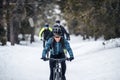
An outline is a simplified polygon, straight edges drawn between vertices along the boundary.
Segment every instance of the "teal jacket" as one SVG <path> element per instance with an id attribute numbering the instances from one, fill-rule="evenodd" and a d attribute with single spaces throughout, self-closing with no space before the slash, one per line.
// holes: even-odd
<path id="1" fill-rule="evenodd" d="M 42 53 L 42 57 L 46 57 L 46 55 L 49 50 L 52 51 L 49 53 L 53 55 L 57 55 L 63 53 L 64 53 L 64 49 L 66 49 L 68 52 L 70 56 L 70 57 L 74 57 L 73 54 L 73 52 L 70 46 L 68 41 L 67 40 L 63 38 L 64 42 L 64 47 L 63 47 L 61 42 L 55 42 L 54 45 L 54 49 L 50 47 L 53 47 L 51 46 L 53 43 L 53 38 L 50 38 L 46 44 L 45 48 L 44 48 Z"/>

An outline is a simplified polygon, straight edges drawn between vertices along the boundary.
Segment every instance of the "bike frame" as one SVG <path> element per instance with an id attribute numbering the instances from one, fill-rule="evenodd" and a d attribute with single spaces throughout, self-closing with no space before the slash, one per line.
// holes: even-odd
<path id="1" fill-rule="evenodd" d="M 47 58 L 47 60 L 51 60 L 56 62 L 55 66 L 53 70 L 53 80 L 62 80 L 62 71 L 61 62 L 68 60 L 70 59 L 66 58 L 58 59 L 51 58 Z"/>

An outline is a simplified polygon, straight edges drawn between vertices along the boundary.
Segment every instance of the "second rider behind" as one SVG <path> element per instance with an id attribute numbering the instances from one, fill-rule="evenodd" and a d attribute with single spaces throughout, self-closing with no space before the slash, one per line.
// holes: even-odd
<path id="1" fill-rule="evenodd" d="M 53 36 L 52 32 L 52 28 L 48 26 L 50 25 L 48 24 L 47 22 L 44 27 L 40 30 L 39 34 L 39 38 L 42 40 L 43 40 L 43 47 L 45 47 L 45 45 L 49 38 L 50 38 Z M 43 39 L 42 38 L 43 36 Z"/>

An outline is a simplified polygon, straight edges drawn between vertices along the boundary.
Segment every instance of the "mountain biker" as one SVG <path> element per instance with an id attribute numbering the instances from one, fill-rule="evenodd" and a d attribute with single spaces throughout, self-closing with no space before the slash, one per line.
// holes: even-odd
<path id="1" fill-rule="evenodd" d="M 43 47 L 45 47 L 45 42 L 48 41 L 49 38 L 52 37 L 52 28 L 48 26 L 50 25 L 47 23 L 46 23 L 44 27 L 40 30 L 39 34 L 39 38 L 42 40 L 43 40 Z M 43 39 L 42 38 L 43 36 Z"/>
<path id="2" fill-rule="evenodd" d="M 62 32 L 62 36 L 68 40 L 70 40 L 70 38 L 69 34 L 65 29 L 60 23 L 60 20 L 56 20 L 55 22 L 56 22 L 54 26 L 52 27 L 60 27 Z"/>
<path id="3" fill-rule="evenodd" d="M 53 29 L 53 37 L 49 39 L 42 53 L 42 57 L 41 60 L 42 58 L 45 62 L 46 58 L 46 55 L 50 48 L 51 53 L 50 51 L 50 58 L 60 59 L 61 58 L 65 58 L 66 57 L 63 50 L 65 47 L 68 52 L 70 57 L 71 58 L 69 58 L 71 62 L 74 58 L 73 53 L 68 41 L 62 37 L 62 32 L 60 28 L 58 27 L 54 28 Z M 49 61 L 50 69 L 50 80 L 53 80 L 53 69 L 55 66 L 55 61 Z M 65 76 L 66 68 L 66 64 L 64 60 L 61 64 L 62 70 L 62 74 L 63 78 L 62 76 L 63 79 L 61 80 L 66 80 Z"/>

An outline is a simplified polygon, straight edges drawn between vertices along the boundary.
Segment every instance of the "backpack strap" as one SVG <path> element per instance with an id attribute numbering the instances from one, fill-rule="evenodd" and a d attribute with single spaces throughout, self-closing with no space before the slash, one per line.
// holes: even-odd
<path id="1" fill-rule="evenodd" d="M 60 41 L 62 45 L 63 50 L 65 47 L 65 42 L 63 37 L 62 36 Z"/>

